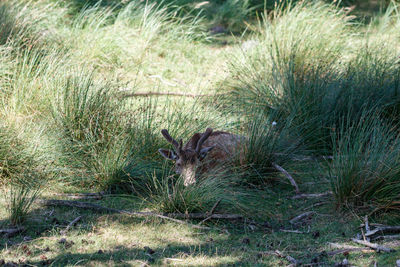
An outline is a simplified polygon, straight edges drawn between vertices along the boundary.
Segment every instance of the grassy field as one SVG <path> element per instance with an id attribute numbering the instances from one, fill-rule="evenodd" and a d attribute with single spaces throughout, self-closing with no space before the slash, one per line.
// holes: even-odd
<path id="1" fill-rule="evenodd" d="M 0 197 L 0 266 L 285 266 L 394 266 L 400 257 L 399 237 L 372 242 L 397 250 L 390 252 L 370 249 L 351 240 L 365 233 L 360 227 L 367 217 L 371 224 L 398 225 L 400 221 L 400 157 L 399 118 L 400 112 L 399 7 L 395 2 L 361 1 L 240 1 L 235 0 L 217 1 L 74 1 L 40 0 L 36 1 L 6 0 L 0 3 Z M 161 129 L 168 129 L 172 136 L 188 140 L 195 132 L 202 132 L 208 127 L 244 136 L 242 155 L 214 171 L 200 174 L 196 184 L 185 187 L 181 178 L 174 173 L 174 165 L 159 154 L 157 149 L 170 147 L 161 134 Z M 173 221 L 152 216 L 135 216 L 118 210 L 159 214 L 188 214 L 195 213 L 238 214 L 243 218 L 232 220 L 218 219 Z M 45 205 L 46 201 L 53 199 L 86 202 L 103 206 L 109 210 Z M 322 196 L 297 198 L 294 188 L 276 165 L 283 167 L 295 180 L 302 194 L 326 194 Z M 1 229 L 23 228 L 15 235 L 2 234 Z M 290 220 L 305 212 L 305 217 L 294 222 Z M 68 226 L 77 217 L 77 224 Z"/>

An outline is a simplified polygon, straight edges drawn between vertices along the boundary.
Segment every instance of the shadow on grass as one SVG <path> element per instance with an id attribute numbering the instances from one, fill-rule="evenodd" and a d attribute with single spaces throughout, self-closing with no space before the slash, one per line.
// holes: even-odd
<path id="1" fill-rule="evenodd" d="M 74 265 L 78 264 L 82 265 L 91 264 L 96 265 L 98 264 L 103 265 L 131 266 L 136 263 L 161 265 L 171 263 L 178 263 L 185 264 L 185 260 L 192 261 L 196 261 L 196 257 L 201 257 L 200 262 L 197 261 L 197 266 L 201 261 L 205 261 L 209 258 L 211 260 L 218 260 L 219 256 L 215 249 L 210 246 L 203 248 L 199 251 L 195 247 L 201 247 L 201 243 L 194 245 L 188 245 L 170 244 L 155 249 L 135 247 L 131 248 L 123 246 L 118 246 L 110 249 L 102 250 L 95 252 L 71 253 L 67 251 L 52 258 L 47 259 L 47 262 L 57 266 Z M 240 266 L 245 265 L 245 262 L 237 258 L 233 257 L 231 259 L 225 258 L 221 264 L 212 264 L 215 266 L 220 266 L 228 264 L 239 264 Z M 34 265 L 39 265 L 43 264 L 43 260 L 39 261 L 32 261 L 28 263 Z M 80 245 L 82 244 L 79 240 L 75 245 Z"/>

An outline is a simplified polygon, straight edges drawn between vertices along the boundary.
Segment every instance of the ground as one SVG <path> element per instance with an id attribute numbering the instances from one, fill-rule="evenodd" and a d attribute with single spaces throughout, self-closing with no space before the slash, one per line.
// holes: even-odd
<path id="1" fill-rule="evenodd" d="M 33 265 L 50 264 L 54 266 L 150 266 L 154 265 L 209 266 L 287 266 L 291 262 L 270 252 L 277 250 L 292 257 L 306 266 L 332 266 L 346 258 L 354 266 L 372 266 L 376 262 L 381 266 L 394 266 L 396 258 L 400 258 L 400 252 L 380 253 L 369 251 L 361 252 L 339 253 L 334 256 L 329 256 L 329 252 L 339 250 L 329 244 L 359 246 L 349 240 L 360 232 L 359 226 L 364 220 L 350 213 L 337 211 L 329 197 L 302 199 L 291 199 L 295 194 L 290 185 L 283 184 L 263 190 L 246 189 L 249 210 L 245 212 L 246 219 L 237 221 L 214 221 L 206 223 L 212 230 L 197 230 L 187 225 L 151 218 L 137 218 L 126 215 L 105 213 L 75 208 L 61 207 L 46 207 L 36 204 L 26 225 L 26 231 L 12 238 L 2 238 L 0 259 Z M 129 196 L 118 195 L 96 200 L 87 200 L 108 207 L 137 211 L 146 209 L 140 199 Z M 328 188 L 327 181 L 320 177 L 311 178 L 300 186 L 302 192 L 313 193 L 325 192 Z M 295 226 L 290 224 L 289 220 L 307 211 L 315 212 L 312 217 Z M 81 220 L 64 235 L 61 233 L 69 222 L 81 215 Z M 57 199 L 63 198 L 58 194 L 48 193 L 42 198 Z M 5 225 L 7 216 L 2 208 L 2 229 Z M 400 248 L 399 242 L 391 242 L 390 247 Z M 280 231 L 283 230 L 297 230 L 301 233 Z M 223 208 L 219 208 L 216 212 L 223 213 Z M 201 221 L 192 221 L 195 225 Z"/>

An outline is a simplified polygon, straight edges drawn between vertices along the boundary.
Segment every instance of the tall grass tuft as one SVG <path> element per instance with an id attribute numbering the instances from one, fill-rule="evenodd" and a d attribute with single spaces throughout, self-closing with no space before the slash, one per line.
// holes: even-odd
<path id="1" fill-rule="evenodd" d="M 93 73 L 87 72 L 76 72 L 67 77 L 59 81 L 60 91 L 53 104 L 53 116 L 56 128 L 60 131 L 63 150 L 68 157 L 74 167 L 87 169 L 87 173 L 83 172 L 82 177 L 86 176 L 93 182 L 93 176 L 97 184 L 105 186 L 109 178 L 114 176 L 122 167 L 124 153 L 128 148 L 124 148 L 126 142 L 124 134 L 126 119 L 122 114 L 124 106 L 123 100 L 119 100 L 109 87 L 103 83 L 94 81 Z"/>
<path id="2" fill-rule="evenodd" d="M 242 182 L 246 182 L 255 185 L 268 183 L 277 180 L 277 171 L 273 165 L 285 166 L 290 164 L 298 157 L 303 158 L 309 154 L 303 143 L 303 137 L 301 134 L 302 128 L 293 126 L 290 119 L 274 121 L 279 116 L 265 116 L 254 110 L 254 114 L 244 125 L 242 130 L 243 138 L 243 142 L 240 146 L 241 153 L 237 157 L 235 165 L 240 167 L 243 173 L 241 178 Z"/>
<path id="3" fill-rule="evenodd" d="M 39 195 L 42 189 L 42 184 L 45 180 L 37 174 L 33 172 L 29 171 L 25 171 L 25 172 L 12 177 L 12 183 L 9 189 L 9 193 L 6 197 L 8 202 L 7 209 L 10 217 L 9 218 L 11 225 L 19 225 L 25 222 L 32 205 Z"/>
<path id="4" fill-rule="evenodd" d="M 184 181 L 182 177 L 177 177 L 169 173 L 168 169 L 164 169 L 158 176 L 154 173 L 147 176 L 147 180 L 143 181 L 147 189 L 142 196 L 152 209 L 164 212 L 172 213 L 176 212 L 180 213 L 203 212 L 210 211 L 211 207 L 218 201 L 222 201 L 222 205 L 228 204 L 230 207 L 227 209 L 233 209 L 239 207 L 238 197 L 240 194 L 233 188 L 235 175 L 231 171 L 230 173 L 225 169 L 207 173 L 197 179 L 197 183 L 189 186 L 184 186 Z"/>
<path id="5" fill-rule="evenodd" d="M 257 46 L 232 60 L 231 67 L 231 78 L 232 95 L 230 99 L 237 109 L 246 114 L 253 112 L 252 106 L 256 105 L 258 109 L 257 113 L 270 114 L 279 114 L 276 120 L 291 120 L 292 126 L 299 130 L 304 142 L 309 148 L 321 154 L 328 153 L 332 147 L 330 135 L 332 130 L 340 126 L 339 122 L 344 115 L 355 122 L 361 118 L 363 106 L 369 106 L 377 110 L 382 109 L 388 110 L 387 114 L 397 114 L 400 68 L 395 51 L 381 41 L 374 39 L 360 41 L 351 32 L 350 27 L 351 23 L 344 12 L 331 5 L 298 3 L 298 5 L 284 9 L 278 8 L 274 11 L 272 20 L 265 19 L 261 27 L 261 31 L 256 39 Z"/>
<path id="6" fill-rule="evenodd" d="M 55 4 L 49 4 L 42 1 L 35 3 L 17 0 L 7 0 L 0 3 L 0 45 L 11 45 L 16 48 L 25 49 L 33 49 L 45 51 L 47 44 L 56 42 L 55 27 L 59 21 L 63 19 L 65 9 L 57 8 Z"/>
<path id="7" fill-rule="evenodd" d="M 395 210 L 399 210 L 400 206 L 400 170 L 399 166 L 400 152 L 400 143 L 397 128 L 390 125 L 377 115 L 365 110 L 359 121 L 356 123 L 345 118 L 342 121 L 342 127 L 332 135 L 334 144 L 333 155 L 333 159 L 329 166 L 329 172 L 331 180 L 332 189 L 334 194 L 336 203 L 339 208 L 345 207 L 352 208 L 365 208 L 370 211 L 375 212 Z"/>

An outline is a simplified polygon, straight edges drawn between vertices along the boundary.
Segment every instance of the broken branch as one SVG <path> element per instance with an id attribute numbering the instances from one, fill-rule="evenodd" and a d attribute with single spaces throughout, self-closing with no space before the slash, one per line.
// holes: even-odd
<path id="1" fill-rule="evenodd" d="M 295 187 L 295 190 L 296 194 L 300 194 L 300 192 L 299 188 L 297 184 L 291 175 L 283 168 L 277 164 L 276 163 L 272 163 L 272 166 L 277 170 L 282 173 L 287 177 L 291 184 L 291 185 Z"/>
<path id="2" fill-rule="evenodd" d="M 365 234 L 368 237 L 373 236 L 375 234 L 379 232 L 400 232 L 400 226 L 379 226 L 373 230 L 369 231 Z"/>
<path id="3" fill-rule="evenodd" d="M 364 219 L 365 225 L 365 229 L 367 233 L 371 231 L 370 230 L 368 219 L 368 217 L 366 214 Z"/>
<path id="4" fill-rule="evenodd" d="M 219 199 L 214 205 L 208 213 L 209 216 L 208 217 L 204 219 L 199 223 L 197 224 L 200 225 L 204 223 L 204 222 L 210 219 L 211 219 L 211 215 L 215 212 L 214 211 L 221 201 L 221 199 Z"/>
<path id="5" fill-rule="evenodd" d="M 284 255 L 283 253 L 278 250 L 275 250 L 275 254 L 279 257 L 283 258 L 287 258 L 285 259 L 288 260 L 288 261 L 296 266 L 298 263 L 298 261 L 292 257 L 288 255 Z"/>
<path id="6" fill-rule="evenodd" d="M 387 240 L 400 239 L 400 235 L 385 235 L 383 236 L 378 236 L 372 239 L 375 241 L 380 240 Z"/>
<path id="7" fill-rule="evenodd" d="M 64 235 L 66 234 L 64 233 L 67 233 L 71 227 L 75 225 L 82 217 L 83 216 L 79 216 L 76 218 L 68 224 L 65 230 L 61 231 L 61 234 Z"/>
<path id="8" fill-rule="evenodd" d="M 356 238 L 352 238 L 351 240 L 356 243 L 369 247 L 379 252 L 380 251 L 388 252 L 392 252 L 396 251 L 394 249 L 385 247 L 378 244 L 372 243 L 368 241 L 355 239 Z"/>
<path id="9" fill-rule="evenodd" d="M 214 205 L 211 209 L 209 213 L 211 215 L 212 215 L 217 207 L 221 201 L 221 199 L 219 199 Z"/>
<path id="10" fill-rule="evenodd" d="M 301 234 L 305 234 L 305 232 L 297 230 L 292 230 L 280 229 L 281 232 L 294 233 Z"/>
<path id="11" fill-rule="evenodd" d="M 306 212 L 299 215 L 295 217 L 289 221 L 291 225 L 292 224 L 296 224 L 297 222 L 309 217 L 310 217 L 316 213 L 313 211 L 308 211 L 310 212 Z"/>

